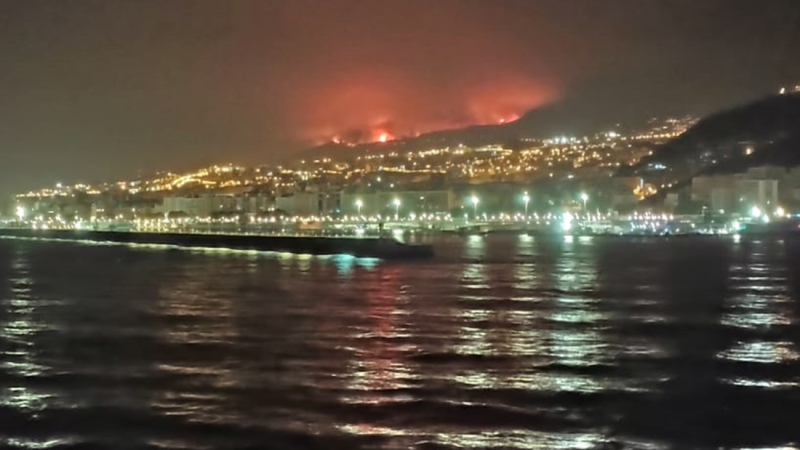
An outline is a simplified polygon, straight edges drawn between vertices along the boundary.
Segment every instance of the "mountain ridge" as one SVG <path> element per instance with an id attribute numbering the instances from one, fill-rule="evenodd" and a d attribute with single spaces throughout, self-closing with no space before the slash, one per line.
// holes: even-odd
<path id="1" fill-rule="evenodd" d="M 644 158 L 635 165 L 621 169 L 620 174 L 646 174 L 655 166 L 663 166 L 675 171 L 679 178 L 687 178 L 696 174 L 743 170 L 767 163 L 782 166 L 800 165 L 800 93 L 771 96 L 712 114 L 701 119 L 684 133 L 656 148 L 650 156 Z"/>

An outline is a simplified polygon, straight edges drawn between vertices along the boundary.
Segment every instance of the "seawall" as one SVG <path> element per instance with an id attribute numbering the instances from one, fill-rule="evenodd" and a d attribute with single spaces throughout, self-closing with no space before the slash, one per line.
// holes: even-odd
<path id="1" fill-rule="evenodd" d="M 327 255 L 344 254 L 360 257 L 371 257 L 385 259 L 429 258 L 433 256 L 433 248 L 427 245 L 409 245 L 390 238 L 356 238 L 334 237 L 278 236 L 217 234 L 163 233 L 108 231 L 7 228 L 0 230 L 0 237 L 51 239 L 81 241 L 169 245 L 187 247 L 204 247 L 283 252 L 302 254 Z"/>

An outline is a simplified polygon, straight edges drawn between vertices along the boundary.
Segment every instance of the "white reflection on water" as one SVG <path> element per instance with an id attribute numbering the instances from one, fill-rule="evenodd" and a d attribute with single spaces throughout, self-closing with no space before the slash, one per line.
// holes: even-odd
<path id="1" fill-rule="evenodd" d="M 488 280 L 486 272 L 487 268 L 485 264 L 473 263 L 475 264 L 465 264 L 462 274 L 461 281 L 462 279 L 461 286 L 466 289 L 474 289 L 478 290 L 483 289 L 489 289 L 490 287 L 487 282 Z"/>
<path id="2" fill-rule="evenodd" d="M 731 296 L 726 303 L 726 308 L 722 318 L 722 325 L 757 330 L 771 327 L 792 324 L 792 301 L 786 294 L 784 287 L 787 281 L 785 274 L 779 272 L 773 267 L 763 261 L 766 256 L 763 252 L 754 252 L 748 256 L 752 259 L 748 263 L 731 267 L 729 280 L 734 287 L 743 286 L 742 290 L 736 295 Z"/>
<path id="3" fill-rule="evenodd" d="M 0 439 L 0 444 L 13 448 L 32 449 L 40 449 L 59 448 L 63 446 L 67 446 L 76 444 L 80 441 L 76 438 L 66 437 L 61 438 L 36 439 L 26 438 L 16 438 Z"/>
<path id="4" fill-rule="evenodd" d="M 581 253 L 592 241 L 552 242 L 543 240 L 538 248 L 526 239 L 517 239 L 517 257 L 525 257 L 526 251 L 544 252 L 545 256 L 534 263 L 519 262 L 513 265 L 474 263 L 462 265 L 460 307 L 455 311 L 458 327 L 457 340 L 450 350 L 454 354 L 482 358 L 485 368 L 463 367 L 454 370 L 450 378 L 466 389 L 504 388 L 550 392 L 597 392 L 610 389 L 629 389 L 617 380 L 600 380 L 595 377 L 564 369 L 592 366 L 603 363 L 614 356 L 608 354 L 609 343 L 601 331 L 609 319 L 601 307 L 600 300 L 583 294 L 596 289 L 597 269 L 594 260 Z M 469 239 L 466 245 L 466 253 L 482 257 L 477 244 L 485 242 L 481 239 Z M 502 295 L 490 286 L 510 286 Z M 509 359 L 485 359 L 497 357 Z"/>
<path id="5" fill-rule="evenodd" d="M 439 444 L 452 446 L 456 448 L 500 448 L 538 450 L 594 449 L 601 448 L 610 441 L 607 437 L 597 433 L 561 433 L 526 430 L 503 430 L 469 433 L 437 433 L 432 436 L 432 440 Z M 668 447 L 657 444 L 645 442 L 629 442 L 617 441 L 623 448 L 633 448 L 647 450 L 660 450 Z M 634 446 L 628 447 L 627 443 Z"/>
<path id="6" fill-rule="evenodd" d="M 221 295 L 219 284 L 225 280 L 197 276 L 195 271 L 203 269 L 189 266 L 175 271 L 169 283 L 162 286 L 155 312 L 172 323 L 168 326 L 158 328 L 159 338 L 167 348 L 183 353 L 184 349 L 210 347 L 227 344 L 238 335 L 233 322 L 235 316 L 229 296 Z M 204 423 L 239 423 L 241 415 L 226 408 L 221 404 L 222 398 L 215 393 L 207 394 L 203 392 L 215 389 L 237 387 L 237 375 L 236 368 L 216 358 L 188 357 L 174 358 L 166 362 L 156 362 L 156 369 L 171 378 L 184 378 L 188 381 L 182 390 L 167 389 L 156 392 L 150 405 L 164 415 L 181 417 Z"/>
<path id="7" fill-rule="evenodd" d="M 792 300 L 784 294 L 774 294 L 770 291 L 762 294 L 745 294 L 734 297 L 728 302 L 727 308 L 722 318 L 722 325 L 752 329 L 759 329 L 782 325 L 787 326 L 793 324 L 792 311 Z"/>
<path id="8" fill-rule="evenodd" d="M 753 387 L 765 389 L 794 389 L 800 386 L 800 380 L 796 381 L 770 381 L 751 379 L 741 377 L 743 378 L 722 378 L 723 382 L 734 386 L 745 387 Z"/>
<path id="9" fill-rule="evenodd" d="M 557 362 L 569 366 L 589 366 L 601 363 L 610 358 L 606 349 L 609 344 L 599 331 L 608 319 L 604 310 L 600 308 L 600 299 L 589 297 L 583 293 L 596 291 L 597 267 L 593 260 L 587 259 L 574 250 L 581 248 L 579 244 L 566 246 L 555 272 L 555 290 L 559 293 L 552 303 L 554 307 L 548 317 L 553 328 L 550 334 L 551 347 L 547 353 Z M 561 384 L 569 390 L 575 383 L 570 382 Z"/>
<path id="10" fill-rule="evenodd" d="M 294 253 L 284 252 L 277 252 L 276 255 L 281 268 L 285 270 L 291 270 L 294 264 L 296 255 Z"/>
<path id="11" fill-rule="evenodd" d="M 339 426 L 339 430 L 349 433 L 363 435 L 386 436 L 406 438 L 399 441 L 396 446 L 387 447 L 393 449 L 418 448 L 422 445 L 431 443 L 452 448 L 509 449 L 540 450 L 560 450 L 599 449 L 611 442 L 622 446 L 608 448 L 629 448 L 643 450 L 664 450 L 670 447 L 664 444 L 625 438 L 611 439 L 599 433 L 584 432 L 564 433 L 550 432 L 521 429 L 484 430 L 471 432 L 457 431 L 458 432 L 436 431 L 425 428 L 395 428 L 363 424 Z"/>
<path id="12" fill-rule="evenodd" d="M 777 447 L 738 447 L 732 450 L 800 450 L 800 447 L 792 444 L 786 444 L 788 445 Z"/>
<path id="13" fill-rule="evenodd" d="M 786 341 L 775 342 L 765 341 L 757 341 L 753 342 L 743 342 L 738 344 L 732 348 L 720 353 L 718 358 L 734 361 L 767 364 L 784 363 L 799 360 L 800 356 L 794 348 L 794 343 Z"/>
<path id="14" fill-rule="evenodd" d="M 16 350 L 2 352 L 2 361 L 0 361 L 0 371 L 17 377 L 21 380 L 42 375 L 48 368 L 36 361 L 36 334 L 48 328 L 34 317 L 36 306 L 31 289 L 34 282 L 31 276 L 31 269 L 26 251 L 21 247 L 17 247 L 11 267 L 11 297 L 7 304 L 7 317 L 0 330 L 0 339 L 9 342 Z M 24 411 L 37 411 L 46 409 L 53 397 L 43 391 L 25 386 L 7 385 L 0 387 L 0 406 L 5 406 Z"/>
<path id="15" fill-rule="evenodd" d="M 302 273 L 308 272 L 311 266 L 313 255 L 307 254 L 299 254 L 296 256 L 297 262 L 297 269 Z"/>
<path id="16" fill-rule="evenodd" d="M 465 244 L 463 253 L 463 257 L 468 260 L 472 260 L 479 259 L 485 257 L 485 252 L 486 240 L 483 236 L 475 235 L 470 235 Z"/>
<path id="17" fill-rule="evenodd" d="M 756 248 L 746 253 L 747 263 L 731 266 L 729 280 L 733 287 L 734 294 L 728 297 L 721 320 L 722 325 L 735 328 L 746 329 L 758 335 L 795 325 L 792 309 L 793 303 L 786 293 L 786 285 L 788 278 L 782 269 L 768 262 L 770 257 L 764 248 Z M 761 364 L 766 365 L 796 362 L 800 357 L 794 343 L 789 341 L 769 339 L 765 338 L 746 341 L 738 341 L 727 349 L 719 352 L 715 357 L 721 360 L 739 363 Z M 753 387 L 767 389 L 781 389 L 795 387 L 800 379 L 786 379 L 766 378 L 768 374 L 764 374 L 764 378 L 753 378 L 749 376 L 724 376 L 720 381 L 727 384 L 743 387 Z"/>

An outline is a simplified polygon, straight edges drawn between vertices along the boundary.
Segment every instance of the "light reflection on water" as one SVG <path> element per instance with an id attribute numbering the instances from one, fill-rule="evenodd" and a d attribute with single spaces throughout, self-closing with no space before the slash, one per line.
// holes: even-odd
<path id="1" fill-rule="evenodd" d="M 37 361 L 35 335 L 46 329 L 46 325 L 35 320 L 35 311 L 38 300 L 33 297 L 31 290 L 34 281 L 31 277 L 29 262 L 24 249 L 15 249 L 15 256 L 8 271 L 9 297 L 2 315 L 4 319 L 0 331 L 4 346 L 9 349 L 4 351 L 0 363 L 0 371 L 17 379 L 33 378 L 44 375 L 48 368 Z M 53 396 L 40 389 L 27 386 L 15 386 L 11 383 L 4 383 L 0 389 L 0 406 L 19 410 L 32 412 L 44 410 L 53 400 Z"/>
<path id="2" fill-rule="evenodd" d="M 319 257 L 281 253 L 168 251 L 150 248 L 0 241 L 0 380 L 0 421 L 0 444 L 30 449 L 66 438 L 109 446 L 138 444 L 166 448 L 232 448 L 271 445 L 281 448 L 459 448 L 591 449 L 600 448 L 791 448 L 800 411 L 785 407 L 800 387 L 797 325 L 800 246 L 791 241 L 729 242 L 701 238 L 677 240 L 527 236 L 456 237 L 438 243 L 439 256 L 431 262 L 395 263 L 345 256 Z"/>
<path id="3" fill-rule="evenodd" d="M 730 265 L 730 279 L 735 288 L 727 300 L 721 323 L 726 326 L 745 330 L 748 339 L 735 341 L 726 349 L 717 354 L 718 359 L 733 363 L 783 366 L 797 362 L 800 357 L 797 350 L 797 343 L 789 340 L 781 339 L 782 335 L 778 330 L 796 328 L 796 301 L 790 298 L 785 288 L 790 274 L 782 267 L 775 267 L 773 257 L 785 257 L 782 246 L 768 247 L 764 245 L 758 245 L 746 253 L 743 263 Z M 735 377 L 723 377 L 722 382 L 743 388 L 774 389 L 782 389 L 793 388 L 800 385 L 800 375 L 786 376 L 763 371 Z"/>
<path id="4" fill-rule="evenodd" d="M 772 342 L 759 341 L 753 342 L 741 343 L 730 349 L 720 354 L 720 358 L 734 361 L 759 363 L 763 364 L 791 362 L 795 361 L 800 357 L 795 349 L 793 343 L 784 341 L 780 342 Z"/>

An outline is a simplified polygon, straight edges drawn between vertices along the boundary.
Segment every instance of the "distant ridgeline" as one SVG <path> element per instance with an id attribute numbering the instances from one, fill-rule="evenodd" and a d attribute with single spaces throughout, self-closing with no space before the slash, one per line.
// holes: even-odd
<path id="1" fill-rule="evenodd" d="M 668 179 L 677 184 L 684 182 L 698 175 L 741 172 L 753 167 L 766 165 L 789 167 L 800 165 L 800 91 L 767 98 L 729 110 L 713 114 L 701 120 L 680 136 L 664 144 L 633 166 L 621 168 L 617 176 L 657 176 L 662 179 Z"/>

